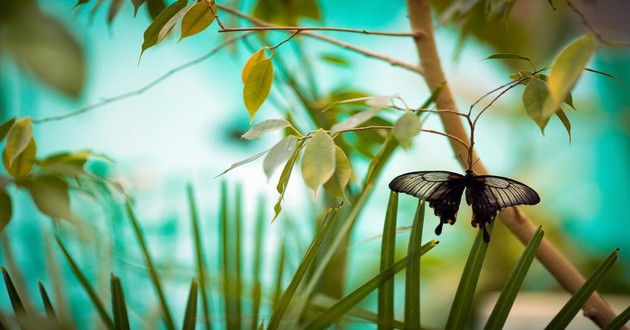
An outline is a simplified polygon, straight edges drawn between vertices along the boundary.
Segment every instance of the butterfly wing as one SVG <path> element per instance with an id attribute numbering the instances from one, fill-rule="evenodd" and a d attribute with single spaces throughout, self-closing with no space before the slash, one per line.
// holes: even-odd
<path id="1" fill-rule="evenodd" d="M 443 223 L 454 224 L 455 222 L 462 194 L 464 190 L 465 186 L 464 176 L 456 173 L 444 171 L 421 171 L 403 174 L 395 178 L 390 182 L 389 186 L 392 191 L 405 193 L 411 195 L 429 202 L 429 206 L 434 209 L 434 214 L 440 218 L 440 223 L 435 231 L 437 235 L 441 234 Z"/>
<path id="2" fill-rule="evenodd" d="M 472 204 L 473 213 L 472 226 L 480 228 L 484 230 L 484 241 L 489 242 L 489 236 L 484 226 L 490 223 L 496 216 L 501 209 L 517 205 L 534 205 L 540 202 L 540 197 L 533 189 L 522 183 L 512 179 L 496 176 L 472 176 L 466 196 L 468 205 Z"/>

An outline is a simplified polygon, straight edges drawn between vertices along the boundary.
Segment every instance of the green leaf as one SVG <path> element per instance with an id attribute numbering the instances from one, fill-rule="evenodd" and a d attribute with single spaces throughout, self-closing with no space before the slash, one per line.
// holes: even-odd
<path id="1" fill-rule="evenodd" d="M 52 303 L 48 294 L 44 286 L 41 281 L 38 281 L 38 286 L 41 298 L 46 312 L 46 316 L 50 319 L 55 320 L 57 320 L 55 312 Z"/>
<path id="2" fill-rule="evenodd" d="M 162 30 L 170 20 L 174 17 L 183 9 L 187 6 L 187 0 L 178 0 L 170 5 L 161 12 L 149 26 L 144 33 L 144 40 L 142 45 L 141 56 L 144 51 L 149 48 L 157 44 L 161 40 L 160 35 Z"/>
<path id="3" fill-rule="evenodd" d="M 527 85 L 522 96 L 522 101 L 528 115 L 540 128 L 543 133 L 548 122 L 549 118 L 544 116 L 543 111 L 544 107 L 550 96 L 549 87 L 546 82 L 536 77 L 531 77 L 528 81 Z"/>
<path id="4" fill-rule="evenodd" d="M 425 201 L 419 200 L 412 226 L 411 232 L 409 238 L 407 253 L 408 258 L 407 263 L 405 281 L 405 322 L 408 328 L 413 329 L 421 329 L 420 304 L 420 268 L 421 266 L 420 259 L 415 257 L 422 252 L 422 234 L 425 210 Z"/>
<path id="5" fill-rule="evenodd" d="M 269 152 L 263 161 L 263 169 L 268 179 L 278 167 L 282 164 L 286 163 L 289 159 L 295 152 L 297 147 L 298 141 L 296 136 L 291 135 L 284 138 L 271 148 Z"/>
<path id="6" fill-rule="evenodd" d="M 323 54 L 319 57 L 323 60 L 329 63 L 337 65 L 346 67 L 351 65 L 349 64 L 351 64 L 349 60 L 345 58 L 335 54 L 331 54 L 327 53 L 329 54 Z"/>
<path id="7" fill-rule="evenodd" d="M 273 81 L 274 73 L 273 64 L 271 59 L 265 59 L 256 63 L 251 69 L 247 75 L 244 83 L 243 96 L 245 104 L 250 116 L 250 122 L 252 121 L 254 116 L 269 94 Z"/>
<path id="8" fill-rule="evenodd" d="M 13 126 L 16 120 L 15 117 L 13 117 L 5 122 L 1 125 L 0 126 L 0 143 L 6 137 L 9 131 Z"/>
<path id="9" fill-rule="evenodd" d="M 249 140 L 254 140 L 259 138 L 269 132 L 275 131 L 280 129 L 292 126 L 289 122 L 283 119 L 268 119 L 270 120 L 265 120 L 256 124 L 249 129 L 246 133 L 241 136 L 241 138 Z"/>
<path id="10" fill-rule="evenodd" d="M 265 59 L 266 59 L 265 51 L 266 47 L 263 47 L 250 56 L 250 57 L 244 66 L 242 72 L 242 82 L 245 83 L 250 72 L 254 65 L 255 65 Z"/>
<path id="11" fill-rule="evenodd" d="M 630 321 L 630 306 L 629 306 L 606 326 L 603 330 L 615 330 L 620 329 L 626 324 Z"/>
<path id="12" fill-rule="evenodd" d="M 584 68 L 584 70 L 590 72 L 605 76 L 610 78 L 614 80 L 618 80 L 617 79 L 614 75 L 601 71 L 589 68 Z"/>
<path id="13" fill-rule="evenodd" d="M 352 102 L 365 101 L 371 108 L 370 110 L 359 112 L 355 114 L 347 119 L 332 126 L 330 130 L 330 134 L 333 135 L 341 131 L 357 127 L 372 118 L 386 106 L 392 100 L 393 96 L 377 96 L 373 97 L 365 97 L 336 102 L 333 104 L 340 104 Z"/>
<path id="14" fill-rule="evenodd" d="M 339 147 L 335 145 L 335 170 L 333 176 L 322 186 L 326 191 L 332 195 L 348 203 L 348 201 L 345 195 L 345 189 L 350 179 L 351 173 L 351 166 L 349 161 L 346 155 L 343 150 Z"/>
<path id="15" fill-rule="evenodd" d="M 475 239 L 469 255 L 457 289 L 445 328 L 450 329 L 464 329 L 469 322 L 474 305 L 473 300 L 481 269 L 484 261 L 487 248 L 489 244 L 483 241 L 483 230 L 479 230 Z M 491 233 L 493 225 L 486 225 L 487 232 Z"/>
<path id="16" fill-rule="evenodd" d="M 277 184 L 276 189 L 280 195 L 277 202 L 274 206 L 274 211 L 275 213 L 272 222 L 277 218 L 280 213 L 282 209 L 281 205 L 292 171 L 294 165 L 296 161 L 300 151 L 303 145 L 303 139 L 297 143 L 298 144 L 291 157 L 286 163 L 281 174 Z"/>
<path id="17" fill-rule="evenodd" d="M 33 137 L 32 119 L 29 116 L 16 121 L 15 123 L 8 132 L 7 141 L 5 147 L 5 155 L 7 156 L 8 164 L 10 167 L 16 158 L 27 148 Z"/>
<path id="18" fill-rule="evenodd" d="M 595 290 L 601 285 L 617 259 L 619 249 L 616 249 L 599 265 L 593 273 L 582 286 L 569 300 L 547 326 L 545 329 L 565 329 L 569 324 Z"/>
<path id="19" fill-rule="evenodd" d="M 325 329 L 338 320 L 342 316 L 385 282 L 391 280 L 394 275 L 407 267 L 409 257 L 404 257 L 393 265 L 375 276 L 335 304 L 335 305 L 322 313 L 309 324 L 305 328 L 309 330 L 320 329 Z M 424 245 L 414 257 L 419 258 L 438 244 L 438 242 L 432 240 Z"/>
<path id="20" fill-rule="evenodd" d="M 508 316 L 519 291 L 532 262 L 536 255 L 537 250 L 544 236 L 544 232 L 538 227 L 512 271 L 492 311 L 484 329 L 503 329 Z"/>
<path id="21" fill-rule="evenodd" d="M 119 277 L 111 273 L 111 280 L 112 302 L 112 309 L 114 320 L 115 328 L 118 330 L 129 330 L 130 328 L 127 309 L 125 300 L 124 293 L 121 282 Z"/>
<path id="22" fill-rule="evenodd" d="M 131 0 L 132 3 L 134 7 L 134 17 L 136 17 L 139 7 L 147 0 Z"/>
<path id="23" fill-rule="evenodd" d="M 320 128 L 306 145 L 302 160 L 301 169 L 303 178 L 306 183 L 313 191 L 315 197 L 319 188 L 331 178 L 335 170 L 335 144 L 329 135 Z"/>
<path id="24" fill-rule="evenodd" d="M 93 154 L 87 150 L 83 150 L 81 151 L 60 153 L 50 156 L 39 161 L 38 164 L 42 171 L 47 173 L 74 177 L 86 174 L 84 166 Z"/>
<path id="25" fill-rule="evenodd" d="M 562 109 L 560 109 L 555 113 L 561 121 L 567 131 L 569 139 L 569 143 L 571 143 L 571 124 L 568 118 L 565 113 Z"/>
<path id="26" fill-rule="evenodd" d="M 197 305 L 198 293 L 197 295 L 198 287 L 197 281 L 194 278 L 191 283 L 190 292 L 189 290 L 189 295 L 186 307 L 185 315 L 182 327 L 183 330 L 194 330 L 196 325 Z"/>
<path id="27" fill-rule="evenodd" d="M 504 59 L 521 60 L 528 61 L 526 62 L 532 63 L 530 58 L 518 54 L 510 53 L 497 53 L 499 54 L 494 54 L 487 57 L 483 60 L 494 59 Z"/>
<path id="28" fill-rule="evenodd" d="M 321 12 L 316 0 L 285 0 L 281 1 L 275 0 L 258 0 L 253 9 L 253 16 L 266 21 L 280 25 L 291 26 L 296 26 L 301 18 L 310 18 L 314 20 L 321 20 Z"/>
<path id="29" fill-rule="evenodd" d="M 398 202 L 398 193 L 391 191 L 390 194 L 383 228 L 380 262 L 380 271 L 382 272 L 391 267 L 395 263 L 396 241 L 396 229 Z M 378 291 L 378 310 L 380 329 L 393 329 L 392 325 L 394 320 L 394 280 L 389 280 L 382 283 Z"/>
<path id="30" fill-rule="evenodd" d="M 19 294 L 8 272 L 4 266 L 1 267 L 4 280 L 12 307 L 14 312 L 18 317 L 26 315 L 25 307 Z"/>
<path id="31" fill-rule="evenodd" d="M 197 275 L 199 279 L 199 285 L 201 294 L 203 309 L 203 318 L 206 329 L 210 328 L 211 321 L 210 306 L 206 291 L 207 286 L 206 283 L 206 276 L 203 244 L 199 222 L 199 218 L 192 185 L 187 185 L 187 195 L 191 218 L 191 224 L 193 232 L 195 256 L 196 257 Z"/>
<path id="32" fill-rule="evenodd" d="M 70 201 L 68 191 L 68 183 L 63 179 L 59 177 L 50 175 L 43 175 L 41 176 L 36 176 L 24 183 L 24 185 L 28 190 L 37 208 L 43 213 L 53 218 L 59 219 L 73 220 L 70 209 Z"/>
<path id="33" fill-rule="evenodd" d="M 210 5 L 205 1 L 197 2 L 184 16 L 181 25 L 181 34 L 180 41 L 186 37 L 199 33 L 211 25 L 215 17 L 214 13 L 217 13 L 216 1 L 212 1 L 212 10 L 210 10 Z"/>
<path id="34" fill-rule="evenodd" d="M 12 209 L 11 198 L 9 194 L 4 189 L 0 189 L 0 234 L 8 224 L 11 219 L 12 215 Z"/>
<path id="35" fill-rule="evenodd" d="M 251 162 L 259 158 L 264 155 L 271 150 L 269 149 L 265 150 L 246 159 L 233 164 L 227 169 L 223 172 L 215 177 L 215 178 L 219 177 L 232 170 L 238 167 Z"/>
<path id="36" fill-rule="evenodd" d="M 123 0 L 112 0 L 110 4 L 110 5 L 108 13 L 108 24 L 112 25 L 111 24 L 117 15 L 120 10 Z"/>
<path id="37" fill-rule="evenodd" d="M 421 124 L 420 120 L 417 115 L 411 112 L 405 112 L 396 122 L 392 130 L 392 133 L 399 142 L 402 147 L 407 148 L 411 146 L 414 137 L 420 133 L 421 129 Z"/>
<path id="38" fill-rule="evenodd" d="M 31 138 L 31 140 L 27 147 L 15 160 L 11 166 L 9 166 L 6 148 L 3 154 L 3 164 L 8 173 L 12 175 L 16 179 L 20 180 L 25 178 L 29 176 L 36 161 L 35 159 L 36 155 L 36 147 L 35 140 Z"/>
<path id="39" fill-rule="evenodd" d="M 162 27 L 158 34 L 158 43 L 164 39 L 172 29 L 175 25 L 185 14 L 189 12 L 189 10 L 195 5 L 195 1 L 185 7 L 179 11 L 168 20 Z"/>
<path id="40" fill-rule="evenodd" d="M 549 84 L 550 96 L 544 106 L 543 117 L 548 119 L 556 112 L 560 105 L 574 86 L 595 50 L 595 41 L 593 35 L 587 34 L 574 41 L 562 51 L 553 63 L 548 82 Z"/>
<path id="41" fill-rule="evenodd" d="M 527 70 L 523 70 L 519 71 L 510 75 L 509 77 L 514 80 L 517 80 L 522 79 L 526 77 L 530 77 L 532 74 L 532 72 Z M 521 84 L 527 84 L 528 79 L 527 79 L 523 81 L 522 80 Z"/>

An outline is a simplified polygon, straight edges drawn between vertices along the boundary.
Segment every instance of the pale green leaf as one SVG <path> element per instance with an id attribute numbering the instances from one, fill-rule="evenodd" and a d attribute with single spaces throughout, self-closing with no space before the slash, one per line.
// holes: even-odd
<path id="1" fill-rule="evenodd" d="M 331 178 L 335 170 L 335 146 L 333 141 L 330 136 L 320 129 L 315 134 L 307 144 L 303 155 L 301 167 L 302 175 L 305 182 L 313 191 L 316 197 L 318 189 Z"/>
<path id="2" fill-rule="evenodd" d="M 8 157 L 6 153 L 6 148 L 3 154 L 3 164 L 8 173 L 12 175 L 15 179 L 24 179 L 31 173 L 33 166 L 35 162 L 36 152 L 36 144 L 34 139 L 31 139 L 27 147 L 14 161 L 12 165 L 9 165 L 8 161 Z"/>
<path id="3" fill-rule="evenodd" d="M 24 184 L 29 192 L 38 209 L 43 213 L 53 218 L 72 220 L 70 208 L 70 201 L 68 191 L 68 185 L 65 180 L 55 176 L 45 175 L 47 176 L 37 176 L 28 181 Z"/>
<path id="4" fill-rule="evenodd" d="M 414 137 L 420 133 L 421 129 L 421 123 L 417 115 L 411 112 L 405 112 L 396 122 L 392 130 L 392 133 L 394 136 L 404 148 L 408 148 L 411 144 Z"/>
<path id="5" fill-rule="evenodd" d="M 32 139 L 33 135 L 32 119 L 30 117 L 26 117 L 16 121 L 9 131 L 5 148 L 5 154 L 7 157 L 9 166 L 11 166 L 16 158 L 26 149 Z"/>
<path id="6" fill-rule="evenodd" d="M 157 44 L 161 40 L 159 36 L 162 29 L 175 15 L 185 8 L 187 4 L 187 0 L 178 0 L 166 8 L 162 11 L 160 13 L 144 32 L 144 42 L 143 40 L 141 55 L 147 49 Z"/>
<path id="7" fill-rule="evenodd" d="M 272 61 L 271 59 L 267 59 L 260 61 L 254 65 L 247 75 L 244 85 L 243 96 L 245 104 L 250 116 L 250 122 L 252 121 L 254 116 L 267 97 L 271 89 L 274 73 Z"/>
<path id="8" fill-rule="evenodd" d="M 265 49 L 267 49 L 263 47 L 250 56 L 250 57 L 244 66 L 242 72 L 242 81 L 244 84 L 246 80 L 249 73 L 254 65 L 263 60 L 266 58 L 265 53 Z"/>
<path id="9" fill-rule="evenodd" d="M 266 133 L 280 129 L 292 126 L 289 122 L 283 119 L 268 119 L 270 120 L 265 120 L 256 124 L 249 129 L 246 133 L 241 136 L 241 138 L 251 140 L 257 139 L 261 137 Z"/>
<path id="10" fill-rule="evenodd" d="M 300 140 L 292 155 L 287 161 L 283 169 L 277 184 L 276 189 L 280 195 L 274 207 L 274 216 L 272 220 L 273 222 L 278 217 L 282 209 L 282 203 L 292 172 L 293 167 L 298 157 L 299 153 L 303 146 L 304 140 Z"/>
<path id="11" fill-rule="evenodd" d="M 577 81 L 585 67 L 595 50 L 595 41 L 593 36 L 589 34 L 579 38 L 564 49 L 555 60 L 552 67 L 548 82 L 549 84 L 550 96 L 545 104 L 543 113 L 543 117 L 548 118 L 554 114 L 560 106 Z"/>
<path id="12" fill-rule="evenodd" d="M 252 156 L 246 159 L 233 164 L 227 169 L 223 172 L 215 177 L 215 178 L 221 176 L 230 171 L 238 167 L 251 162 L 259 158 L 268 152 L 269 152 L 269 149 L 268 149 Z"/>
<path id="13" fill-rule="evenodd" d="M 285 164 L 294 153 L 297 147 L 297 138 L 294 136 L 287 136 L 272 147 L 267 155 L 263 161 L 263 169 L 268 179 L 273 173 L 280 165 Z"/>
<path id="14" fill-rule="evenodd" d="M 343 150 L 339 147 L 335 145 L 335 170 L 332 176 L 323 186 L 326 191 L 332 195 L 348 203 L 348 201 L 345 195 L 345 189 L 350 179 L 351 173 L 351 165 L 346 155 Z"/>
<path id="15" fill-rule="evenodd" d="M 562 109 L 560 109 L 555 113 L 561 121 L 567 131 L 569 139 L 569 143 L 571 143 L 571 124 L 568 118 L 565 113 Z"/>
<path id="16" fill-rule="evenodd" d="M 192 2 L 194 3 L 189 4 L 179 11 L 168 20 L 160 30 L 158 34 L 158 38 L 157 41 L 158 43 L 163 40 L 166 36 L 172 29 L 177 22 L 186 14 L 192 9 L 196 2 Z"/>
<path id="17" fill-rule="evenodd" d="M 548 122 L 549 118 L 543 116 L 543 108 L 549 97 L 549 85 L 538 77 L 531 77 L 528 82 L 522 97 L 522 101 L 528 115 L 540 128 L 544 133 L 544 129 Z"/>
<path id="18" fill-rule="evenodd" d="M 12 216 L 12 207 L 10 195 L 3 189 L 0 192 L 0 234 L 8 224 Z"/>
<path id="19" fill-rule="evenodd" d="M 333 135 L 341 131 L 357 127 L 358 126 L 372 118 L 382 110 L 382 108 L 376 107 L 366 111 L 359 112 L 355 114 L 347 119 L 332 126 L 329 132 Z"/>
<path id="20" fill-rule="evenodd" d="M 72 152 L 66 152 L 55 154 L 37 162 L 43 172 L 67 176 L 78 176 L 86 174 L 84 166 L 92 155 L 91 151 L 85 150 Z"/>
<path id="21" fill-rule="evenodd" d="M 210 6 L 207 1 L 202 1 L 195 4 L 183 17 L 181 25 L 181 35 L 180 40 L 200 32 L 207 28 L 213 22 L 215 17 L 214 13 L 217 13 L 216 3 L 212 0 L 212 10 L 210 10 Z"/>

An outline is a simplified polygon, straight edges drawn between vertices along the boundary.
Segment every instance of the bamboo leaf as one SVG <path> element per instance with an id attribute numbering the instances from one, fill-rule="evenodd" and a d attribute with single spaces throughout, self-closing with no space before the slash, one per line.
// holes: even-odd
<path id="1" fill-rule="evenodd" d="M 70 208 L 70 200 L 68 192 L 68 183 L 63 179 L 59 177 L 50 175 L 45 175 L 41 176 L 36 176 L 24 183 L 38 209 L 43 213 L 53 218 L 57 218 L 69 220 L 73 220 Z"/>
<path id="2" fill-rule="evenodd" d="M 12 214 L 12 207 L 11 198 L 9 194 L 7 193 L 5 189 L 0 189 L 0 234 L 11 220 Z"/>
<path id="3" fill-rule="evenodd" d="M 488 243 L 484 243 L 482 235 L 483 231 L 479 230 L 473 244 L 457 289 L 447 322 L 446 329 L 460 329 L 465 328 L 469 320 L 474 306 L 473 299 L 476 288 L 488 245 Z M 491 234 L 493 226 L 488 224 L 486 228 L 489 234 Z"/>
<path id="4" fill-rule="evenodd" d="M 584 68 L 584 70 L 590 72 L 605 76 L 610 78 L 614 80 L 618 80 L 617 79 L 614 75 L 601 71 L 589 68 Z"/>
<path id="5" fill-rule="evenodd" d="M 216 1 L 212 1 L 210 6 L 207 1 L 196 2 L 183 17 L 181 25 L 181 34 L 180 41 L 185 38 L 201 32 L 211 25 L 215 18 L 215 14 L 217 13 Z M 210 8 L 212 5 L 212 11 Z"/>
<path id="6" fill-rule="evenodd" d="M 244 66 L 242 72 L 242 82 L 245 83 L 250 72 L 254 65 L 265 59 L 266 59 L 265 49 L 267 48 L 263 47 L 250 56 L 250 57 Z"/>
<path id="7" fill-rule="evenodd" d="M 26 310 L 21 298 L 8 272 L 3 265 L 1 268 L 8 295 L 13 308 L 13 310 L 17 317 L 21 317 L 26 315 Z"/>
<path id="8" fill-rule="evenodd" d="M 410 234 L 407 253 L 408 261 L 406 269 L 405 284 L 405 322 L 408 328 L 413 329 L 420 329 L 421 325 L 420 308 L 420 259 L 415 256 L 421 252 L 422 246 L 422 233 L 425 210 L 425 201 L 419 200 L 412 226 Z"/>
<path id="9" fill-rule="evenodd" d="M 522 60 L 527 61 L 531 63 L 531 62 L 530 58 L 518 54 L 510 53 L 497 53 L 499 54 L 494 54 L 487 57 L 484 59 L 507 59 Z"/>
<path id="10" fill-rule="evenodd" d="M 204 250 L 201 235 L 201 231 L 199 227 L 199 218 L 192 185 L 190 183 L 187 187 L 187 194 L 191 220 L 191 225 L 193 230 L 195 257 L 196 255 L 197 272 L 197 276 L 199 279 L 199 285 L 201 294 L 203 309 L 203 316 L 205 327 L 208 330 L 211 328 L 211 322 L 210 307 L 207 295 L 207 291 L 204 254 Z"/>
<path id="11" fill-rule="evenodd" d="M 107 313 L 107 312 L 103 303 L 98 296 L 94 288 L 90 284 L 85 275 L 83 274 L 75 261 L 69 253 L 59 237 L 55 237 L 57 242 L 68 262 L 73 273 L 80 283 L 88 295 L 92 303 L 95 307 L 101 319 L 106 327 L 111 330 L 115 329 L 114 323 Z"/>
<path id="12" fill-rule="evenodd" d="M 241 138 L 249 140 L 253 140 L 257 139 L 261 137 L 267 133 L 278 130 L 284 128 L 292 126 L 289 122 L 283 119 L 268 119 L 270 120 L 265 120 L 256 124 L 250 128 L 247 132 L 242 135 Z"/>
<path id="13" fill-rule="evenodd" d="M 327 234 L 334 223 L 340 208 L 340 206 L 329 209 L 321 227 L 316 234 L 308 248 L 288 286 L 279 299 L 278 303 L 274 308 L 268 324 L 268 329 L 277 329 L 281 323 L 283 315 L 284 315 L 297 291 L 298 287 L 304 278 L 313 262 Z"/>
<path id="14" fill-rule="evenodd" d="M 26 117 L 16 121 L 11 128 L 8 133 L 5 149 L 5 154 L 7 158 L 10 167 L 16 159 L 27 149 L 33 138 L 32 118 Z"/>
<path id="15" fill-rule="evenodd" d="M 544 236 L 544 232 L 538 227 L 512 271 L 489 317 L 484 329 L 500 329 L 504 328 L 505 323 L 519 291 L 532 262 L 536 255 L 537 250 Z"/>
<path id="16" fill-rule="evenodd" d="M 50 319 L 55 320 L 57 320 L 57 318 L 49 296 L 44 286 L 41 281 L 38 281 L 38 286 L 41 298 L 46 312 L 46 316 Z"/>
<path id="17" fill-rule="evenodd" d="M 348 311 L 355 306 L 371 293 L 380 287 L 383 283 L 392 279 L 395 274 L 405 269 L 408 263 L 408 257 L 404 257 L 390 267 L 376 275 L 364 284 L 346 296 L 333 306 L 321 314 L 305 327 L 309 330 L 323 329 L 328 327 L 335 322 Z M 424 245 L 414 257 L 419 258 L 438 244 L 438 242 L 432 240 Z"/>
<path id="18" fill-rule="evenodd" d="M 398 202 L 398 193 L 392 191 L 390 194 L 384 224 L 382 239 L 380 262 L 380 271 L 382 272 L 389 268 L 394 264 L 395 258 L 396 244 L 395 240 L 396 236 L 396 229 Z M 392 326 L 394 319 L 394 280 L 382 282 L 378 292 L 378 310 L 380 329 L 393 329 Z"/>
<path id="19" fill-rule="evenodd" d="M 263 161 L 263 169 L 268 179 L 273 173 L 281 164 L 285 164 L 291 157 L 295 152 L 297 148 L 298 141 L 296 136 L 291 135 L 284 138 L 271 148 L 269 152 Z"/>
<path id="20" fill-rule="evenodd" d="M 244 84 L 243 94 L 244 102 L 250 116 L 250 122 L 253 120 L 254 116 L 266 99 L 271 89 L 273 81 L 274 73 L 273 64 L 271 59 L 265 59 L 256 63 L 251 69 L 247 75 Z"/>
<path id="21" fill-rule="evenodd" d="M 339 147 L 335 145 L 335 170 L 333 176 L 322 186 L 326 191 L 332 195 L 348 203 L 348 201 L 345 195 L 345 189 L 350 179 L 351 175 L 351 166 L 349 161 L 346 155 L 343 150 Z"/>
<path id="22" fill-rule="evenodd" d="M 330 136 L 320 128 L 306 145 L 302 160 L 301 169 L 303 178 L 306 183 L 313 191 L 315 197 L 319 188 L 331 178 L 335 170 L 335 145 Z"/>
<path id="23" fill-rule="evenodd" d="M 236 168 L 254 161 L 264 155 L 271 150 L 267 149 L 246 159 L 233 164 L 227 169 L 223 172 L 215 177 L 215 178 L 219 177 Z"/>
<path id="24" fill-rule="evenodd" d="M 405 112 L 396 122 L 393 127 L 392 132 L 394 136 L 399 142 L 403 148 L 407 148 L 411 146 L 414 137 L 420 133 L 421 129 L 421 124 L 420 120 L 417 115 L 411 112 Z"/>
<path id="25" fill-rule="evenodd" d="M 160 12 L 155 19 L 149 26 L 144 33 L 144 40 L 142 45 L 141 56 L 144 51 L 149 48 L 155 45 L 161 41 L 160 35 L 162 30 L 167 23 L 176 15 L 183 9 L 187 6 L 187 0 L 178 0 L 173 3 Z"/>
<path id="26" fill-rule="evenodd" d="M 135 235 L 144 257 L 149 274 L 154 287 L 158 295 L 165 325 L 170 330 L 175 329 L 174 322 L 163 291 L 159 276 L 155 267 L 142 231 L 142 230 L 133 210 L 131 203 L 128 199 L 126 205 L 127 214 L 134 230 Z"/>
<path id="27" fill-rule="evenodd" d="M 113 274 L 111 276 L 112 306 L 112 309 L 114 317 L 114 322 L 116 330 L 129 330 L 130 328 L 127 309 L 125 300 L 124 293 L 121 282 L 119 277 Z"/>
<path id="28" fill-rule="evenodd" d="M 197 292 L 198 288 L 198 283 L 194 278 L 191 283 L 188 300 L 187 302 L 186 309 L 182 329 L 185 330 L 194 330 L 196 326 L 197 306 L 197 302 L 198 296 Z"/>
<path id="29" fill-rule="evenodd" d="M 562 329 L 566 328 L 588 299 L 602 282 L 611 269 L 617 259 L 618 255 L 619 249 L 616 249 L 599 265 L 593 273 L 582 286 L 569 300 L 547 326 L 545 329 Z"/>
<path id="30" fill-rule="evenodd" d="M 620 329 L 626 324 L 630 321 L 630 306 L 629 306 L 606 326 L 603 330 L 615 330 Z"/>

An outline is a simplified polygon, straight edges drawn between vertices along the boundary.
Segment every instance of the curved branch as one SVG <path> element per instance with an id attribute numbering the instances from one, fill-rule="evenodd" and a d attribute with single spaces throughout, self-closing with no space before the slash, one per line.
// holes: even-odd
<path id="1" fill-rule="evenodd" d="M 396 37 L 415 37 L 415 35 L 410 33 L 392 32 L 373 31 L 361 29 L 342 28 L 332 27 L 315 27 L 293 26 L 259 26 L 255 27 L 247 27 L 231 28 L 227 27 L 219 29 L 218 32 L 224 33 L 225 32 L 252 31 L 322 31 L 331 31 L 355 33 L 373 35 Z"/>
<path id="2" fill-rule="evenodd" d="M 412 31 L 422 37 L 416 38 L 416 46 L 429 89 L 433 90 L 446 81 L 441 67 L 440 60 L 435 43 L 429 0 L 407 0 L 407 3 Z M 586 281 L 573 264 L 550 243 L 548 239 L 544 238 L 537 252 L 537 258 L 567 291 L 574 294 Z M 519 209 L 515 207 L 505 209 L 500 213 L 500 217 L 508 229 L 517 236 L 519 240 L 525 244 L 531 239 L 536 229 L 532 221 Z M 594 293 L 585 304 L 583 308 L 585 315 L 593 320 L 598 326 L 603 327 L 615 318 L 615 313 L 598 293 Z M 456 116 L 440 114 L 446 132 L 467 142 L 468 137 L 461 121 Z M 454 99 L 449 88 L 446 84 L 436 102 L 438 108 L 447 109 L 457 109 Z M 450 142 L 456 155 L 464 155 L 468 151 L 460 145 Z M 475 172 L 482 174 L 489 174 L 480 160 L 475 166 Z"/>

